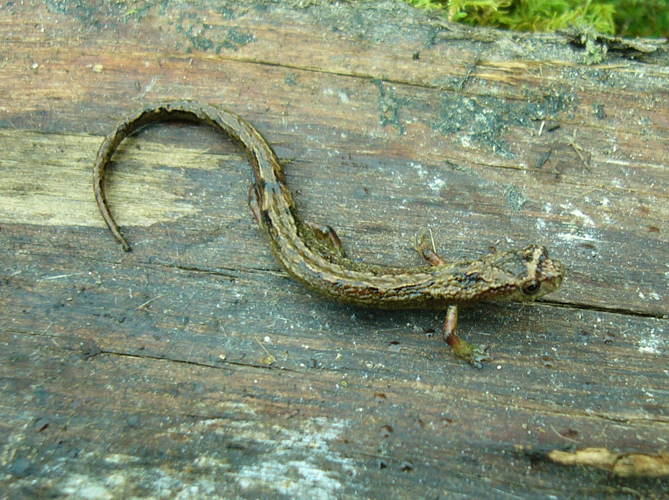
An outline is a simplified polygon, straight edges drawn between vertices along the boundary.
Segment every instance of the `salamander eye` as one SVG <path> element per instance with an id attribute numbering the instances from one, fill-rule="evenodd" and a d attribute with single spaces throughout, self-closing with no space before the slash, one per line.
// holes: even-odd
<path id="1" fill-rule="evenodd" d="M 537 293 L 540 289 L 541 285 L 539 281 L 535 279 L 535 280 L 532 281 L 523 286 L 522 291 L 524 294 L 529 295 L 533 295 Z"/>

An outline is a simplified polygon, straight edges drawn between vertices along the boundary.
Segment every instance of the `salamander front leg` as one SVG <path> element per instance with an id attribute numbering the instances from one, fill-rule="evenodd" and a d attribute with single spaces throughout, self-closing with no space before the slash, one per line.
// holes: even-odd
<path id="1" fill-rule="evenodd" d="M 483 345 L 470 344 L 457 335 L 455 332 L 457 326 L 458 310 L 458 306 L 452 305 L 447 308 L 447 316 L 443 328 L 443 337 L 445 341 L 453 350 L 456 355 L 464 359 L 477 368 L 482 368 L 482 362 L 491 359 L 487 352 L 487 346 Z"/>
<path id="2" fill-rule="evenodd" d="M 487 353 L 485 345 L 470 344 L 457 335 L 455 332 L 457 326 L 458 312 L 458 306 L 452 305 L 447 308 L 447 316 L 443 328 L 443 337 L 445 341 L 453 350 L 456 355 L 466 360 L 471 364 L 478 368 L 482 368 L 482 362 L 491 359 Z M 414 244 L 415 250 L 432 265 L 435 266 L 442 265 L 446 263 L 436 252 L 433 247 L 433 243 L 424 232 L 420 237 L 415 240 Z"/>
<path id="3" fill-rule="evenodd" d="M 442 265 L 446 263 L 444 259 L 439 256 L 434 249 L 434 245 L 432 239 L 428 239 L 427 233 L 422 233 L 419 237 L 415 238 L 414 242 L 414 249 L 426 260 L 433 266 Z"/>

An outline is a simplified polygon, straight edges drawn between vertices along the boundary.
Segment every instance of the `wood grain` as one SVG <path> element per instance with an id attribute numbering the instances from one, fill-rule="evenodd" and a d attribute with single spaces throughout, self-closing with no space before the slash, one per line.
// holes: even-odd
<path id="1" fill-rule="evenodd" d="M 597 469 L 561 466 L 546 459 L 549 451 L 599 447 L 626 453 L 667 453 L 669 426 L 669 225 L 669 57 L 664 43 L 647 53 L 612 48 L 600 65 L 585 65 L 586 51 L 562 35 L 533 35 L 462 28 L 393 2 L 308 3 L 198 2 L 85 2 L 6 3 L 0 9 L 0 386 L 0 498 L 60 497 L 87 498 L 426 498 L 505 497 L 540 498 L 666 498 L 667 478 L 617 478 Z M 463 310 L 459 330 L 468 339 L 488 343 L 495 359 L 480 372 L 453 358 L 438 334 L 442 312 L 383 312 L 350 308 L 322 300 L 288 278 L 274 260 L 246 204 L 251 171 L 236 145 L 205 128 L 176 124 L 149 128 L 121 145 L 108 180 L 109 203 L 135 250 L 125 255 L 104 227 L 92 195 L 91 166 L 102 137 L 121 118 L 149 103 L 185 98 L 221 105 L 249 119 L 276 148 L 305 219 L 335 226 L 349 254 L 373 263 L 417 264 L 410 239 L 429 227 L 443 256 L 455 259 L 535 243 L 546 245 L 569 269 L 563 288 L 535 305 L 494 304 Z"/>

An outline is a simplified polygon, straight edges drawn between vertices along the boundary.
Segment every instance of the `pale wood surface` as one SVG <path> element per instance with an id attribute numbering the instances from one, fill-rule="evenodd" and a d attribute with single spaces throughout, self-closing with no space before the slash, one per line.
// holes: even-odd
<path id="1" fill-rule="evenodd" d="M 561 467 L 546 460 L 547 451 L 594 446 L 640 453 L 667 452 L 669 437 L 669 58 L 664 44 L 651 53 L 613 49 L 599 65 L 585 65 L 586 51 L 559 35 L 523 35 L 455 27 L 396 3 L 197 2 L 97 2 L 92 9 L 79 2 L 5 3 L 0 9 L 0 472 L 0 498 L 46 497 L 105 498 L 463 498 L 470 496 L 505 498 L 666 498 L 667 479 L 619 479 L 597 470 Z M 233 143 L 203 128 L 175 125 L 151 128 L 123 145 L 109 179 L 110 202 L 135 251 L 125 255 L 103 226 L 92 197 L 91 165 L 103 135 L 123 116 L 151 102 L 185 98 L 222 105 L 252 121 L 276 148 L 305 218 L 336 227 L 350 255 L 372 262 L 413 265 L 421 260 L 411 249 L 410 238 L 429 227 L 443 256 L 457 258 L 534 243 L 544 244 L 569 267 L 564 288 L 536 305 L 491 304 L 463 311 L 459 328 L 467 339 L 488 343 L 496 360 L 479 372 L 454 358 L 437 334 L 444 313 L 360 311 L 324 301 L 288 278 L 275 261 L 245 202 L 251 172 Z"/>

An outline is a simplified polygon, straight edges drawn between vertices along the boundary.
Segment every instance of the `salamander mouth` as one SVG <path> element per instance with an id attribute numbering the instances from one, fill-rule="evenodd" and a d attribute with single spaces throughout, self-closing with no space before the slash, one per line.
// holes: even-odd
<path id="1" fill-rule="evenodd" d="M 543 265 L 544 287 L 546 290 L 542 295 L 549 293 L 557 289 L 562 285 L 566 272 L 564 264 L 562 262 L 555 260 L 546 260 Z"/>

